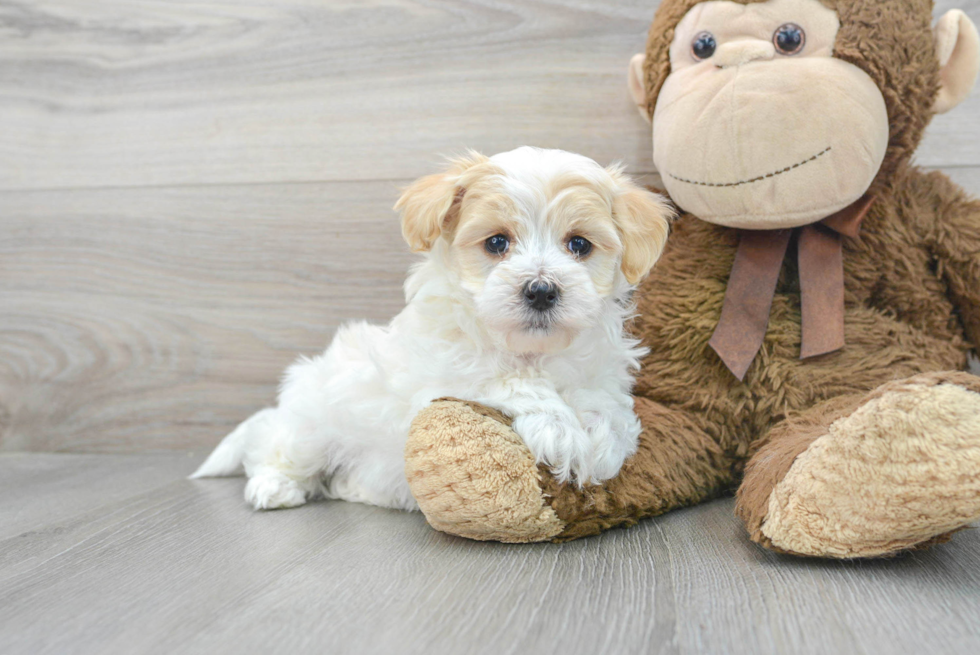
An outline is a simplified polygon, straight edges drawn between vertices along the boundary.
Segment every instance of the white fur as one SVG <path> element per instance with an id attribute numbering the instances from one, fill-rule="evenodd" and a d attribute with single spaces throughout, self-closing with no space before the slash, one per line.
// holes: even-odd
<path id="1" fill-rule="evenodd" d="M 609 263 L 610 290 L 604 295 L 597 292 L 592 273 L 549 231 L 550 220 L 544 185 L 554 176 L 571 170 L 595 180 L 615 199 L 621 181 L 587 158 L 562 152 L 523 148 L 491 158 L 488 162 L 503 172 L 501 186 L 521 210 L 519 219 L 526 234 L 504 261 L 487 263 L 487 271 L 476 279 L 460 274 L 453 244 L 440 237 L 405 282 L 407 307 L 385 327 L 356 321 L 341 327 L 323 355 L 301 359 L 286 371 L 276 407 L 259 411 L 229 435 L 192 477 L 230 475 L 242 464 L 249 478 L 244 495 L 258 509 L 297 506 L 316 495 L 403 509 L 418 508 L 405 479 L 403 451 L 413 417 L 437 397 L 454 397 L 484 403 L 514 417 L 514 427 L 540 462 L 550 464 L 559 480 L 600 481 L 616 476 L 625 459 L 635 451 L 640 430 L 630 393 L 633 373 L 644 351 L 624 331 L 631 288 L 614 260 Z M 522 305 L 521 285 L 536 276 L 555 281 L 562 287 L 562 303 L 551 332 L 526 329 L 527 308 Z"/>

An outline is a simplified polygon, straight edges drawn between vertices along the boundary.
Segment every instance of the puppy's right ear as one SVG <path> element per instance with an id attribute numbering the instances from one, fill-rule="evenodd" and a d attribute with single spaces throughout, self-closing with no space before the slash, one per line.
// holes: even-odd
<path id="1" fill-rule="evenodd" d="M 463 174 L 474 166 L 487 162 L 489 158 L 471 150 L 466 156 L 450 161 L 450 167 L 446 172 L 422 177 L 405 189 L 393 208 L 401 213 L 402 229 L 403 236 L 414 252 L 428 252 L 442 233 L 452 227 L 458 217 L 459 208 L 466 190 L 463 184 Z"/>
<path id="2" fill-rule="evenodd" d="M 631 285 L 636 285 L 648 274 L 660 257 L 664 249 L 675 213 L 665 197 L 638 186 L 622 172 L 622 168 L 617 165 L 606 169 L 619 185 L 618 194 L 613 207 L 613 217 L 623 243 L 623 251 L 621 267 L 625 277 Z"/>

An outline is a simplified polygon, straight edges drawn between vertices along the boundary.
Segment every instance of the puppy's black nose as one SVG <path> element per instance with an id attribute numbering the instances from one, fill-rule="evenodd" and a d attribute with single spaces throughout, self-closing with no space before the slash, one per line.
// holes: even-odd
<path id="1" fill-rule="evenodd" d="M 545 311 L 551 309 L 557 302 L 560 294 L 557 286 L 541 280 L 536 280 L 528 283 L 524 287 L 524 296 L 526 301 L 533 310 L 540 311 Z"/>

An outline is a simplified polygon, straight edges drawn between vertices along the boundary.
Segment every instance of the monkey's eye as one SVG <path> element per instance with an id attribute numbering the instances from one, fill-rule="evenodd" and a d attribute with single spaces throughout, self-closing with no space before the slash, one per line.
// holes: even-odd
<path id="1" fill-rule="evenodd" d="M 692 42 L 692 53 L 695 59 L 702 60 L 709 58 L 714 54 L 717 44 L 714 36 L 710 32 L 704 31 L 696 35 Z"/>
<path id="2" fill-rule="evenodd" d="M 805 34 L 802 28 L 790 22 L 779 27 L 773 34 L 773 42 L 776 48 L 781 54 L 788 55 L 793 55 L 799 53 L 802 49 L 805 43 Z"/>
<path id="3" fill-rule="evenodd" d="M 580 236 L 574 236 L 569 239 L 567 246 L 568 250 L 573 254 L 579 257 L 585 257 L 591 252 L 593 245 L 588 240 Z"/>
<path id="4" fill-rule="evenodd" d="M 489 253 L 495 255 L 503 255 L 508 249 L 510 241 L 509 241 L 508 237 L 502 234 L 498 234 L 490 237 L 485 241 L 485 250 Z"/>

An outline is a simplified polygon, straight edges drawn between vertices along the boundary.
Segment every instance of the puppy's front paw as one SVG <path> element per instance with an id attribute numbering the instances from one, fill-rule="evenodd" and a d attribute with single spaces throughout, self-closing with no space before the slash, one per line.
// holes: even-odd
<path id="1" fill-rule="evenodd" d="M 636 452 L 641 427 L 639 421 L 632 412 L 615 412 L 585 411 L 580 414 L 581 422 L 591 441 L 594 451 L 593 481 L 600 482 L 617 476 L 625 461 Z"/>
<path id="2" fill-rule="evenodd" d="M 548 413 L 521 414 L 514 419 L 513 428 L 522 438 L 539 463 L 544 463 L 550 466 L 555 477 L 560 482 L 566 482 L 574 478 L 581 485 L 594 479 L 595 459 L 591 440 L 573 414 Z"/>
<path id="3" fill-rule="evenodd" d="M 245 498 L 255 509 L 264 510 L 296 507 L 305 504 L 307 497 L 306 492 L 298 482 L 280 473 L 263 471 L 249 479 L 245 489 Z"/>

